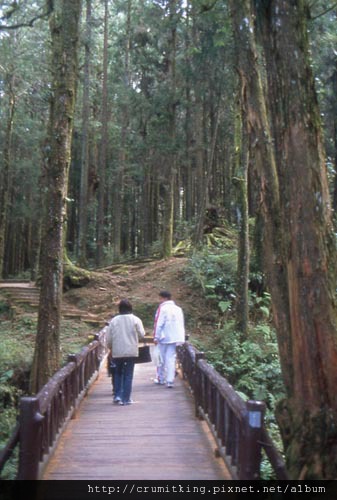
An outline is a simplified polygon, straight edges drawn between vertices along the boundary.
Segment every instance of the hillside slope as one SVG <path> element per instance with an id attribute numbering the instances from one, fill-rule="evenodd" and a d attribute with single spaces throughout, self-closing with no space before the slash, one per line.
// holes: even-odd
<path id="1" fill-rule="evenodd" d="M 195 289 L 188 285 L 185 279 L 187 259 L 173 257 L 166 260 L 156 260 L 116 265 L 106 268 L 94 273 L 89 284 L 84 287 L 69 290 L 64 295 L 64 301 L 77 307 L 98 315 L 106 321 L 110 319 L 112 315 L 116 314 L 118 303 L 121 298 L 128 298 L 133 306 L 134 313 L 140 316 L 144 323 L 147 333 L 151 333 L 155 311 L 158 305 L 158 294 L 160 290 L 167 289 L 172 293 L 172 297 L 184 310 L 187 331 L 191 334 L 199 335 L 209 321 L 211 311 L 206 311 L 206 305 L 200 291 Z"/>

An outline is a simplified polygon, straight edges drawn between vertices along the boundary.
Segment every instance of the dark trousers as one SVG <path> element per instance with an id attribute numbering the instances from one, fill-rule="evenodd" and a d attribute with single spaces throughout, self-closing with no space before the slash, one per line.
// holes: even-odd
<path id="1" fill-rule="evenodd" d="M 133 378 L 134 368 L 134 358 L 114 358 L 115 367 L 114 372 L 114 397 L 119 399 L 124 403 L 130 402 L 131 395 Z"/>

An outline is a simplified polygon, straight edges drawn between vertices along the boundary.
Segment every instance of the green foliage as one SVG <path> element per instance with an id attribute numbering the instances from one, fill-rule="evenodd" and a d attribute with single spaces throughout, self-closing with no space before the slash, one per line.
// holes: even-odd
<path id="1" fill-rule="evenodd" d="M 10 306 L 9 305 L 6 301 L 0 300 L 0 316 L 2 315 L 6 315 L 8 314 L 10 310 Z"/>
<path id="2" fill-rule="evenodd" d="M 13 406 L 9 408 L 5 408 L 0 411 L 0 449 L 3 449 L 6 445 L 9 437 L 13 431 L 16 422 L 17 414 L 16 410 Z M 18 452 L 18 446 L 14 452 L 10 460 L 6 464 L 1 474 L 0 480 L 12 480 L 16 479 L 17 472 Z"/>
<path id="3" fill-rule="evenodd" d="M 207 351 L 207 359 L 237 390 L 247 395 L 248 398 L 265 401 L 270 409 L 274 408 L 275 401 L 284 395 L 275 331 L 267 324 L 260 324 L 252 329 L 247 339 L 242 339 L 240 333 L 234 330 L 234 323 L 229 322 L 222 329 L 214 331 L 213 348 Z"/>
<path id="4" fill-rule="evenodd" d="M 7 384 L 5 385 L 0 382 L 0 449 L 3 449 L 7 444 L 8 440 L 12 434 L 16 424 L 17 418 L 17 405 L 22 392 L 14 387 Z M 7 462 L 5 467 L 1 474 L 1 479 L 12 480 L 16 478 L 17 471 L 18 449 L 16 447 L 14 454 L 8 462 Z"/>
<path id="5" fill-rule="evenodd" d="M 258 320 L 264 321 L 269 319 L 270 317 L 271 299 L 271 295 L 267 292 L 263 292 L 261 296 L 259 296 L 255 293 L 250 293 L 250 301 L 251 319 L 255 322 L 260 321 Z"/>
<path id="6" fill-rule="evenodd" d="M 2 375 L 0 380 L 3 380 L 4 374 L 19 367 L 22 369 L 29 366 L 32 358 L 32 346 L 28 342 L 31 332 L 27 329 L 19 328 L 17 332 L 18 335 L 22 334 L 21 339 L 13 334 L 11 338 L 2 338 L 1 344 L 2 350 L 0 358 L 0 371 Z M 4 328 L 6 328 L 6 322 L 4 322 Z"/>
<path id="7" fill-rule="evenodd" d="M 237 263 L 237 252 L 234 248 L 233 250 L 222 251 L 206 248 L 201 251 L 194 252 L 187 267 L 186 271 L 185 279 L 191 286 L 195 286 L 202 289 L 205 295 L 205 298 L 211 301 L 219 307 L 222 312 L 230 310 L 235 296 L 236 271 Z"/>
<path id="8" fill-rule="evenodd" d="M 186 269 L 185 280 L 193 287 L 201 288 L 207 300 L 218 309 L 225 319 L 229 319 L 231 314 L 234 310 L 236 298 L 237 266 L 237 250 L 226 246 L 225 248 L 207 247 L 193 253 Z M 264 276 L 260 271 L 255 271 L 250 274 L 250 286 L 253 291 L 250 292 L 250 307 L 251 319 L 253 322 L 260 321 L 265 321 L 269 319 L 270 315 L 271 298 L 269 293 L 264 290 Z"/>
<path id="9" fill-rule="evenodd" d="M 37 318 L 35 314 L 26 314 L 19 317 L 14 321 L 2 320 L 1 327 L 0 372 L 0 449 L 6 445 L 14 429 L 16 422 L 20 397 L 28 394 L 29 373 L 33 356 L 37 325 Z M 87 342 L 90 331 L 85 323 L 63 320 L 61 324 L 61 348 L 63 356 L 63 362 L 67 361 L 68 354 L 78 352 Z M 7 463 L 1 475 L 1 479 L 15 479 L 17 467 L 17 450 L 12 459 Z"/>
<path id="10" fill-rule="evenodd" d="M 242 340 L 241 333 L 234 331 L 234 322 L 228 322 L 224 327 L 214 332 L 214 337 L 207 342 L 213 346 L 209 348 L 199 340 L 197 348 L 205 352 L 208 362 L 213 365 L 216 370 L 224 376 L 235 389 L 238 394 L 245 400 L 251 399 L 264 401 L 267 405 L 266 420 L 266 426 L 274 442 L 281 451 L 282 449 L 281 438 L 274 414 L 276 402 L 284 397 L 284 388 L 281 373 L 275 332 L 269 325 L 261 323 L 251 330 L 248 338 Z M 261 475 L 263 479 L 275 479 L 273 472 L 268 459 L 264 458 L 261 467 Z"/>
<path id="11" fill-rule="evenodd" d="M 241 332 L 235 331 L 235 319 L 232 313 L 235 303 L 236 266 L 237 254 L 235 250 L 231 249 L 220 250 L 206 248 L 191 257 L 185 279 L 192 285 L 201 288 L 204 293 L 205 297 L 223 319 L 215 322 L 213 332 L 207 337 L 200 338 L 192 343 L 200 350 L 205 352 L 207 360 L 221 374 L 226 378 L 244 400 L 252 399 L 264 401 L 267 405 L 266 424 L 274 442 L 282 449 L 280 434 L 274 415 L 275 403 L 284 397 L 284 387 L 281 372 L 276 334 L 270 323 L 271 307 L 271 296 L 264 288 L 264 275 L 256 269 L 250 274 L 251 290 L 249 295 L 250 323 L 248 337 L 243 337 Z M 261 471 L 263 479 L 273 479 L 273 472 L 268 460 L 263 459 Z"/>

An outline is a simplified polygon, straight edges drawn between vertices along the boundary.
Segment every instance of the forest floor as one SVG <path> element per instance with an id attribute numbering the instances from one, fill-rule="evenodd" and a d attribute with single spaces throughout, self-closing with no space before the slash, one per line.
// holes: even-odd
<path id="1" fill-rule="evenodd" d="M 158 292 L 164 289 L 170 291 L 175 302 L 183 308 L 187 333 L 192 333 L 198 337 L 210 326 L 211 318 L 215 314 L 206 306 L 201 289 L 198 290 L 188 284 L 186 266 L 189 260 L 185 257 L 174 257 L 164 260 L 153 260 L 134 262 L 127 264 L 117 264 L 92 273 L 92 278 L 86 286 L 79 288 L 73 288 L 65 292 L 63 299 L 65 303 L 99 316 L 104 321 L 108 321 L 117 311 L 119 299 L 125 298 L 129 299 L 133 306 L 133 312 L 141 318 L 144 324 L 147 334 L 152 334 L 154 315 L 159 302 Z"/>
<path id="2" fill-rule="evenodd" d="M 131 301 L 134 313 L 142 319 L 147 335 L 152 336 L 155 312 L 159 303 L 159 292 L 164 289 L 169 290 L 177 304 L 181 306 L 184 312 L 186 329 L 190 341 L 211 339 L 211 332 L 216 324 L 217 312 L 205 302 L 201 288 L 191 286 L 188 271 L 188 257 L 174 257 L 164 260 L 150 260 L 117 264 L 91 272 L 91 279 L 86 286 L 71 288 L 64 292 L 62 311 L 75 309 L 75 314 L 62 315 L 60 337 L 62 364 L 66 363 L 69 355 L 80 351 L 105 325 L 118 311 L 118 302 L 124 297 Z M 36 296 L 38 292 L 33 283 L 16 283 L 12 286 L 30 289 L 35 295 L 35 302 L 28 304 L 9 298 L 0 285 L 0 320 L 1 324 L 0 359 L 0 372 L 5 374 L 0 380 L 7 392 L 7 384 L 20 389 L 25 393 L 28 389 L 28 378 L 36 337 L 38 300 Z M 0 406 L 4 396 L 0 388 Z"/>

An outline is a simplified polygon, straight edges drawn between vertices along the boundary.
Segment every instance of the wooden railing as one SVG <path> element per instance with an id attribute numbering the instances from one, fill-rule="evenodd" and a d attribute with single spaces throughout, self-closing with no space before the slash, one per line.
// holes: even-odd
<path id="1" fill-rule="evenodd" d="M 178 349 L 178 358 L 184 378 L 187 379 L 194 397 L 196 416 L 206 421 L 217 444 L 217 452 L 224 460 L 232 475 L 233 479 L 260 480 L 260 467 L 263 448 L 275 473 L 276 479 L 289 479 L 282 456 L 275 447 L 264 426 L 265 403 L 258 401 L 244 401 L 235 391 L 225 378 L 220 375 L 204 358 L 204 354 L 195 349 L 192 345 L 187 342 Z"/>
<path id="2" fill-rule="evenodd" d="M 77 408 L 97 374 L 101 363 L 104 357 L 104 345 L 102 341 L 105 334 L 105 328 L 95 336 L 94 341 L 87 345 L 77 354 L 68 356 L 68 363 L 54 375 L 35 397 L 23 397 L 20 401 L 20 414 L 18 424 L 7 446 L 2 452 L 0 463 L 1 469 L 10 457 L 16 445 L 20 444 L 18 472 L 18 479 L 25 480 L 31 480 L 38 479 L 48 457 L 55 447 L 62 429 L 70 418 L 74 418 Z"/>
<path id="3" fill-rule="evenodd" d="M 275 472 L 276 479 L 289 479 L 282 456 L 275 447 L 264 426 L 265 403 L 258 401 L 244 402 L 225 378 L 206 362 L 202 353 L 187 342 L 178 349 L 178 358 L 184 378 L 188 381 L 195 399 L 195 414 L 206 421 L 214 437 L 217 447 L 217 452 L 224 460 L 234 479 L 246 479 L 251 480 L 260 479 L 260 467 L 263 449 Z M 77 354 L 69 356 L 69 362 L 51 378 L 36 396 L 21 398 L 20 416 L 18 424 L 12 436 L 0 457 L 0 471 L 16 446 L 20 443 L 18 479 L 39 479 L 48 458 L 55 447 L 63 428 L 69 419 L 74 417 L 79 404 L 96 376 L 104 356 L 103 338 L 105 334 L 104 328 L 96 337 L 94 341 Z"/>

